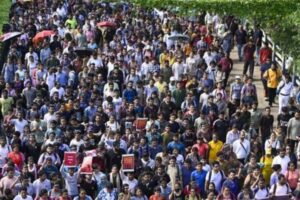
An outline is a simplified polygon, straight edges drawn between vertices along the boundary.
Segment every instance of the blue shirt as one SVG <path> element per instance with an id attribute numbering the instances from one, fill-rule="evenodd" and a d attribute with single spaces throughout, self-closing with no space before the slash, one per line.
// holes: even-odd
<path id="1" fill-rule="evenodd" d="M 200 193 L 201 191 L 202 195 L 205 190 L 205 180 L 207 172 L 204 170 L 198 171 L 196 170 L 192 172 L 191 176 L 191 180 L 194 180 L 199 188 L 200 188 Z"/>
<path id="2" fill-rule="evenodd" d="M 67 74 L 66 74 L 63 72 L 59 73 L 58 71 L 56 74 L 56 81 L 59 82 L 60 85 L 62 86 L 66 86 L 68 83 L 68 78 Z"/>
<path id="3" fill-rule="evenodd" d="M 93 108 L 89 106 L 90 107 L 87 107 L 84 111 L 84 117 L 88 118 L 90 122 L 93 121 L 94 117 L 96 113 L 97 109 L 98 108 L 94 107 Z"/>
<path id="4" fill-rule="evenodd" d="M 183 187 L 187 186 L 189 184 L 191 180 L 191 175 L 192 173 L 195 169 L 193 167 L 189 169 L 187 167 L 183 166 L 182 169 L 183 185 Z"/>
<path id="5" fill-rule="evenodd" d="M 149 154 L 151 158 L 151 159 L 155 159 L 156 155 L 164 150 L 163 149 L 159 144 L 157 147 L 155 147 L 149 146 Z"/>
<path id="6" fill-rule="evenodd" d="M 173 141 L 169 143 L 167 147 L 168 151 L 172 152 L 174 148 L 177 148 L 178 149 L 180 154 L 183 155 L 185 154 L 185 147 L 183 143 L 179 142 L 177 142 Z"/>
<path id="7" fill-rule="evenodd" d="M 232 180 L 227 179 L 225 182 L 224 180 L 223 187 L 227 186 L 225 187 L 229 187 L 231 192 L 237 196 L 239 193 L 239 189 L 237 181 L 235 180 L 232 181 Z"/>
<path id="8" fill-rule="evenodd" d="M 125 89 L 123 93 L 123 97 L 127 100 L 125 101 L 132 102 L 133 102 L 134 98 L 138 95 L 137 94 L 136 90 L 132 89 Z"/>

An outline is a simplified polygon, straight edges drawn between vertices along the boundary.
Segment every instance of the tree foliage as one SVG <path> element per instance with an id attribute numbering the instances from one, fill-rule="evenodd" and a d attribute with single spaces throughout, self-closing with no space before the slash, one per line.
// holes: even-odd
<path id="1" fill-rule="evenodd" d="M 174 10 L 183 15 L 205 11 L 217 13 L 221 15 L 225 15 L 227 14 L 236 16 L 241 18 L 245 18 L 255 23 L 259 23 L 273 40 L 287 54 L 293 56 L 296 60 L 300 58 L 300 0 L 129 0 L 129 2 L 148 8 L 153 8 Z"/>

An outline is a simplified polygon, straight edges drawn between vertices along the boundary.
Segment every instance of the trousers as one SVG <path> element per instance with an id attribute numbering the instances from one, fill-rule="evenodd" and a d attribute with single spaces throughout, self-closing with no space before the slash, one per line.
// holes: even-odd
<path id="1" fill-rule="evenodd" d="M 289 95 L 285 95 L 279 94 L 278 101 L 279 106 L 278 110 L 279 108 L 278 113 L 280 113 L 282 109 L 282 108 L 287 106 L 289 101 L 290 96 Z"/>

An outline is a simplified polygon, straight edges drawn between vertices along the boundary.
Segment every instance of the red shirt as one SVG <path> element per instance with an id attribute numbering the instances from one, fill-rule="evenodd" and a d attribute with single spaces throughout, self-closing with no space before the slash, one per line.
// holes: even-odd
<path id="1" fill-rule="evenodd" d="M 207 46 L 211 46 L 213 42 L 214 37 L 211 35 L 207 35 L 209 36 L 206 36 L 204 40 L 205 40 L 205 42 L 209 45 Z"/>
<path id="2" fill-rule="evenodd" d="M 254 60 L 255 47 L 254 45 L 250 46 L 251 45 L 246 45 L 244 48 L 244 59 L 245 61 L 249 61 Z"/>
<path id="3" fill-rule="evenodd" d="M 219 62 L 218 64 L 221 66 L 223 72 L 229 72 L 231 69 L 231 67 L 233 63 L 231 59 L 230 58 L 222 57 Z"/>
<path id="4" fill-rule="evenodd" d="M 23 169 L 22 168 L 24 161 L 24 155 L 20 152 L 17 153 L 13 151 L 9 153 L 8 156 L 9 159 L 12 160 L 12 161 L 19 169 Z"/>
<path id="5" fill-rule="evenodd" d="M 272 50 L 268 47 L 263 47 L 265 48 L 261 48 L 260 51 L 260 64 L 262 64 L 266 63 L 266 61 L 267 59 L 272 57 Z"/>
<path id="6" fill-rule="evenodd" d="M 194 147 L 198 149 L 198 153 L 202 158 L 206 158 L 206 156 L 208 149 L 208 145 L 204 143 L 200 144 L 196 144 L 191 148 L 195 148 Z"/>

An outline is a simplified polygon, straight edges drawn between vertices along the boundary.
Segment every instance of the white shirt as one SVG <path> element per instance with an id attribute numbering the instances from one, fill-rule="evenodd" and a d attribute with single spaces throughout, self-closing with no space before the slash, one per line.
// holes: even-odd
<path id="1" fill-rule="evenodd" d="M 55 83 L 55 74 L 54 73 L 52 74 L 48 73 L 45 78 L 46 84 L 47 84 L 50 91 L 52 91 L 50 90 L 54 87 Z"/>
<path id="2" fill-rule="evenodd" d="M 240 140 L 239 139 L 240 134 L 238 130 L 235 134 L 232 130 L 228 132 L 226 136 L 226 144 L 234 145 L 233 144 L 236 140 Z"/>
<path id="3" fill-rule="evenodd" d="M 254 199 L 258 200 L 263 199 L 264 199 L 268 198 L 269 194 L 269 192 L 267 188 L 265 187 L 262 189 L 261 189 L 257 187 L 253 188 L 251 188 L 254 193 L 255 197 L 254 195 Z"/>
<path id="4" fill-rule="evenodd" d="M 14 126 L 15 130 L 15 131 L 19 131 L 21 134 L 20 138 L 22 138 L 24 129 L 25 126 L 29 124 L 28 123 L 25 119 L 20 120 L 18 119 L 12 119 L 11 121 Z"/>
<path id="5" fill-rule="evenodd" d="M 276 187 L 275 196 L 285 196 L 291 193 L 291 190 L 289 186 L 287 185 L 289 184 L 280 185 L 279 183 L 275 184 L 278 185 Z M 272 185 L 270 190 L 270 194 L 273 194 L 275 183 L 274 185 Z"/>
<path id="6" fill-rule="evenodd" d="M 37 63 L 39 59 L 37 53 L 35 52 L 29 53 L 31 52 L 27 52 L 25 55 L 25 60 L 28 62 L 29 57 L 32 56 L 33 56 L 34 59 Z"/>
<path id="7" fill-rule="evenodd" d="M 50 128 L 50 122 L 53 120 L 57 120 L 56 116 L 53 112 L 53 114 L 50 114 L 49 112 L 44 115 L 44 120 L 47 124 L 47 128 Z"/>
<path id="8" fill-rule="evenodd" d="M 202 106 L 201 110 L 203 107 L 203 106 L 207 104 L 207 99 L 208 101 L 209 94 L 204 92 L 204 93 L 201 94 L 199 100 L 199 102 Z"/>
<path id="9" fill-rule="evenodd" d="M 78 180 L 78 173 L 74 173 L 72 177 L 69 173 L 66 173 L 64 168 L 63 165 L 62 165 L 60 169 L 60 173 L 61 173 L 63 178 L 64 178 L 66 186 L 65 186 L 68 191 L 68 195 L 72 196 L 74 195 L 78 195 L 78 186 L 77 188 Z"/>
<path id="10" fill-rule="evenodd" d="M 154 169 L 155 165 L 155 161 L 152 159 L 150 157 L 148 161 L 146 161 L 142 158 L 141 160 L 143 165 L 143 167 L 151 167 L 149 168 Z"/>
<path id="11" fill-rule="evenodd" d="M 81 138 L 79 141 L 74 138 L 75 139 L 72 139 L 70 143 L 70 147 L 74 145 L 77 147 L 77 151 L 79 151 L 80 146 L 84 144 L 84 142 Z"/>
<path id="12" fill-rule="evenodd" d="M 101 59 L 100 58 L 96 58 L 96 59 L 93 57 L 91 57 L 88 62 L 87 64 L 88 66 L 93 63 L 95 64 L 95 68 L 98 68 L 103 67 L 103 64 Z"/>
<path id="13" fill-rule="evenodd" d="M 8 154 L 11 150 L 10 146 L 6 144 L 4 147 L 0 146 L 0 168 L 2 168 L 6 162 L 6 157 L 7 159 Z"/>
<path id="14" fill-rule="evenodd" d="M 207 53 L 205 53 L 203 57 L 203 58 L 205 61 L 208 67 L 210 65 L 211 61 L 215 60 L 214 59 L 213 54 L 212 56 L 212 52 L 210 55 Z"/>
<path id="15" fill-rule="evenodd" d="M 34 181 L 33 184 L 34 192 L 36 196 L 39 196 L 39 194 L 42 189 L 51 190 L 51 184 L 50 180 L 46 179 L 45 179 L 42 183 L 40 179 L 38 179 Z"/>
<path id="16" fill-rule="evenodd" d="M 50 97 L 52 97 L 55 92 L 58 92 L 59 99 L 62 99 L 63 95 L 64 95 L 65 91 L 63 87 L 61 87 L 58 89 L 55 87 L 53 87 L 50 91 Z"/>
<path id="17" fill-rule="evenodd" d="M 18 195 L 12 200 L 32 200 L 32 197 L 28 195 L 27 194 L 26 198 L 24 198 L 20 195 Z"/>
<path id="18" fill-rule="evenodd" d="M 186 64 L 177 62 L 176 62 L 172 65 L 172 69 L 174 76 L 175 80 L 179 80 L 180 76 L 180 75 L 184 74 L 186 68 Z"/>
<path id="19" fill-rule="evenodd" d="M 292 92 L 293 88 L 293 82 L 286 83 L 283 79 L 279 84 L 280 85 L 276 88 L 281 88 L 280 91 L 280 95 L 286 96 L 290 96 Z"/>
<path id="20" fill-rule="evenodd" d="M 222 183 L 222 178 L 226 178 L 224 177 L 222 177 L 221 171 L 218 171 L 217 173 L 213 171 L 209 172 L 206 175 L 206 176 L 205 180 L 208 181 L 210 181 L 210 183 L 213 182 L 215 184 L 216 188 L 216 189 L 219 193 L 221 191 Z M 211 176 L 210 179 L 211 180 L 209 180 L 209 176 Z"/>
<path id="21" fill-rule="evenodd" d="M 271 139 L 267 139 L 269 140 L 266 140 L 265 145 L 265 151 L 269 148 L 281 149 L 280 148 L 280 143 L 277 139 L 273 142 L 272 143 Z"/>
<path id="22" fill-rule="evenodd" d="M 146 63 L 145 61 L 143 64 L 142 62 L 141 69 L 141 75 L 147 77 L 149 70 L 152 64 L 151 62 Z"/>
<path id="23" fill-rule="evenodd" d="M 238 159 L 243 159 L 247 157 L 249 155 L 250 151 L 250 142 L 248 140 L 244 139 L 243 143 L 240 139 L 238 140 L 236 140 L 233 144 L 233 151 L 236 155 Z M 242 144 L 244 145 L 242 147 L 241 143 Z"/>
<path id="24" fill-rule="evenodd" d="M 129 185 L 129 189 L 131 193 L 134 193 L 136 188 L 138 184 L 138 181 L 136 179 L 130 180 L 129 179 L 126 175 L 125 177 L 123 177 L 122 183 L 123 181 L 123 186 L 124 184 L 128 184 Z"/>
<path id="25" fill-rule="evenodd" d="M 272 164 L 273 167 L 276 164 L 280 164 L 282 169 L 281 172 L 283 174 L 285 174 L 287 170 L 288 166 L 289 161 L 290 163 L 290 159 L 289 157 L 285 155 L 282 159 L 282 157 L 279 156 L 281 155 L 276 155 L 278 156 L 274 157 Z"/>

